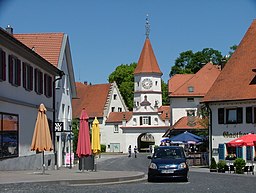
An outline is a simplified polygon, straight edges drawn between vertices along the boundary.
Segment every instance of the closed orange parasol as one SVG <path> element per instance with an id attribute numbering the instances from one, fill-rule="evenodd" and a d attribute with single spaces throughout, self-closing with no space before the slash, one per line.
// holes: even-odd
<path id="1" fill-rule="evenodd" d="M 53 149 L 52 146 L 52 142 L 50 133 L 49 126 L 46 114 L 46 110 L 47 111 L 44 105 L 45 104 L 40 104 L 38 111 L 38 113 L 34 131 L 33 137 L 31 145 L 31 150 L 34 151 L 42 152 L 43 154 L 43 174 L 44 172 L 45 167 L 44 162 L 44 151 L 50 151 Z"/>

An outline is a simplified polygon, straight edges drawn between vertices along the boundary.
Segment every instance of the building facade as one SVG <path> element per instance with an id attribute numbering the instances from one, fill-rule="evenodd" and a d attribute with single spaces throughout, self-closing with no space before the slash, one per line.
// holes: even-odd
<path id="1" fill-rule="evenodd" d="M 42 162 L 42 155 L 32 151 L 30 147 L 37 117 L 38 108 L 41 103 L 43 103 L 47 109 L 47 115 L 51 130 L 52 129 L 53 111 L 53 93 L 52 84 L 55 77 L 60 75 L 61 71 L 31 49 L 14 37 L 12 33 L 13 29 L 9 27 L 5 30 L 0 27 L 0 38 L 1 42 L 0 49 L 0 104 L 0 170 L 36 169 L 41 168 Z M 51 160 L 48 162 L 50 166 L 53 159 L 53 152 L 48 152 L 45 157 L 46 161 Z"/>
<path id="2" fill-rule="evenodd" d="M 250 133 L 256 133 L 255 122 L 256 87 L 255 86 L 256 82 L 255 79 L 256 75 L 254 71 L 255 67 L 256 49 L 255 45 L 256 43 L 256 20 L 254 20 L 237 48 L 228 61 L 217 79 L 209 91 L 204 98 L 203 101 L 209 108 L 210 116 L 210 123 L 209 127 L 210 137 L 210 154 L 216 161 L 223 160 L 229 155 L 232 154 L 242 158 L 250 162 L 255 155 L 255 147 L 243 147 L 231 148 L 227 147 L 226 143 L 243 135 Z"/>

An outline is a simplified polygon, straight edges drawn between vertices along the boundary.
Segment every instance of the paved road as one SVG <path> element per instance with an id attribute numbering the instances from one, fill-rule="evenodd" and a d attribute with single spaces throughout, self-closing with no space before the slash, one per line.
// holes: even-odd
<path id="1" fill-rule="evenodd" d="M 174 182 L 153 183 L 149 183 L 145 181 L 141 182 L 125 184 L 105 185 L 98 186 L 92 185 L 75 186 L 46 184 L 22 184 L 0 185 L 0 192 L 9 193 L 17 192 L 22 193 L 44 193 L 42 192 L 58 193 L 62 192 L 66 193 L 78 193 L 83 192 L 94 193 L 131 193 L 135 192 L 142 193 L 152 193 L 159 192 L 163 193 L 167 192 L 182 193 L 255 193 L 256 189 L 255 184 L 256 180 L 255 176 L 245 174 L 243 175 L 232 174 L 210 173 L 207 169 L 191 168 L 190 175 L 190 179 L 188 183 Z M 124 156 L 106 159 L 104 158 L 98 160 L 98 165 L 99 169 L 122 171 L 123 170 L 137 171 L 146 172 L 149 161 L 146 157 L 146 154 L 140 154 L 137 159 Z"/>

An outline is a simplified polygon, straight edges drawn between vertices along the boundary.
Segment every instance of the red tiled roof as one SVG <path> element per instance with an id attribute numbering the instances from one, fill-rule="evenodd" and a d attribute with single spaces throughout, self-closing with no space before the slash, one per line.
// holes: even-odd
<path id="1" fill-rule="evenodd" d="M 178 89 L 180 87 L 186 82 L 194 76 L 194 74 L 175 74 L 175 75 L 171 77 L 168 81 L 168 92 L 171 93 Z"/>
<path id="2" fill-rule="evenodd" d="M 122 121 L 125 115 L 126 122 L 127 121 L 129 121 L 131 119 L 132 115 L 133 112 L 131 111 L 127 112 L 112 112 L 110 113 L 108 119 L 107 117 L 106 123 L 122 123 Z"/>
<path id="3" fill-rule="evenodd" d="M 72 99 L 72 109 L 73 118 L 79 118 L 81 112 L 84 107 L 89 117 L 93 118 L 94 117 L 103 117 L 104 110 L 107 100 L 111 86 L 111 84 L 105 84 L 87 85 L 80 82 L 76 82 L 77 98 L 79 99 Z"/>
<path id="4" fill-rule="evenodd" d="M 161 113 L 160 117 L 163 121 L 167 119 L 170 120 L 170 106 L 161 106 L 158 110 L 159 113 Z"/>
<path id="5" fill-rule="evenodd" d="M 149 38 L 146 38 L 143 49 L 142 50 L 137 66 L 134 72 L 134 74 L 147 73 L 157 73 L 162 75 L 162 73 L 159 67 L 150 42 Z"/>
<path id="6" fill-rule="evenodd" d="M 192 122 L 196 124 L 194 125 L 190 125 L 189 122 L 189 117 L 186 116 L 181 118 L 172 126 L 172 129 L 177 130 L 182 130 L 186 129 L 184 130 L 199 129 L 208 129 L 206 128 L 200 124 L 200 120 L 202 120 L 198 117 L 195 117 L 194 122 Z"/>
<path id="7" fill-rule="evenodd" d="M 171 97 L 192 96 L 205 96 L 205 95 L 213 84 L 216 79 L 219 75 L 221 70 L 220 70 L 218 66 L 214 65 L 212 63 L 208 63 L 200 69 L 197 73 L 192 76 L 191 75 L 183 76 L 177 76 L 179 77 L 173 79 L 173 81 L 169 80 L 169 91 L 174 89 L 170 88 L 173 85 L 180 85 L 177 89 L 172 92 L 171 92 L 169 96 Z M 192 86 L 194 91 L 193 92 L 189 92 L 188 88 L 190 87 Z M 180 79 L 184 79 L 185 80 L 180 80 Z M 173 86 L 176 87 L 178 86 Z"/>
<path id="8" fill-rule="evenodd" d="M 245 100 L 250 99 L 256 99 L 255 74 L 256 73 L 251 70 L 256 68 L 256 20 L 254 20 L 243 38 L 239 45 L 226 64 L 221 73 L 209 91 L 204 98 L 202 102 L 221 101 Z"/>
<path id="9" fill-rule="evenodd" d="M 62 44 L 64 33 L 36 33 L 34 34 L 14 34 L 13 36 L 28 47 L 33 50 L 42 57 L 55 66 L 58 67 L 58 62 Z"/>

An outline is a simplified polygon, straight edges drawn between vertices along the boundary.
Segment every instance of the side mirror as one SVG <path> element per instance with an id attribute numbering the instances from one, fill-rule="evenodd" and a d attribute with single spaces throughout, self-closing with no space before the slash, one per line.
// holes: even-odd
<path id="1" fill-rule="evenodd" d="M 147 156 L 148 159 L 152 159 L 152 156 L 148 155 L 150 156 Z"/>

